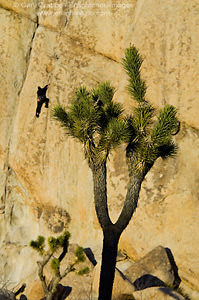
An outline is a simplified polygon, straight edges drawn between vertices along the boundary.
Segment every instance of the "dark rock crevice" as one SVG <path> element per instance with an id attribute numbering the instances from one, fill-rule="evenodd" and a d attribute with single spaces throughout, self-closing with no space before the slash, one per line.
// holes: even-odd
<path id="1" fill-rule="evenodd" d="M 18 109 L 20 95 L 21 93 L 27 77 L 30 61 L 31 57 L 31 53 L 33 48 L 34 39 L 35 39 L 36 32 L 39 26 L 38 19 L 37 17 L 37 21 L 33 23 L 35 23 L 34 30 L 32 34 L 31 40 L 29 41 L 29 45 L 26 53 L 25 54 L 25 59 L 26 65 L 24 69 L 23 76 L 23 78 L 19 87 L 18 86 L 17 99 L 19 101 L 16 101 L 13 117 L 11 124 L 11 128 L 10 130 L 11 134 L 9 140 L 8 139 L 7 152 L 7 163 L 9 164 L 10 149 L 12 140 L 12 134 Z M 33 22 L 32 19 L 31 21 Z M 23 15 L 22 17 L 24 17 Z"/>
<path id="2" fill-rule="evenodd" d="M 33 31 L 32 41 L 29 50 L 26 55 L 27 66 L 29 64 L 32 48 L 33 43 L 36 33 L 37 30 L 39 26 L 43 27 L 49 30 L 65 36 L 70 39 L 74 42 L 78 43 L 85 49 L 89 52 L 93 54 L 102 56 L 106 59 L 110 60 L 117 63 L 120 63 L 120 61 L 118 61 L 112 57 L 107 54 L 97 51 L 93 48 L 87 44 L 82 42 L 82 40 L 81 40 L 76 37 L 75 37 L 63 32 L 61 29 L 57 29 L 54 27 L 45 25 L 39 22 L 39 15 L 36 11 L 35 18 L 35 20 L 34 20 L 29 16 L 15 11 L 9 8 L 4 7 L 1 5 L 0 4 L 0 8 L 4 9 L 10 12 L 19 16 L 19 17 L 23 17 L 28 19 L 36 24 L 36 27 L 34 33 Z M 68 23 L 68 18 L 66 18 L 64 23 L 63 27 L 66 27 Z M 23 85 L 22 84 L 21 91 L 23 87 Z M 26 76 L 23 77 L 25 77 L 24 80 L 25 81 Z M 20 95 L 20 92 L 17 93 Z"/>
<path id="3" fill-rule="evenodd" d="M 5 162 L 4 167 L 5 177 L 4 190 L 4 194 L 2 195 L 0 207 L 0 214 L 4 214 L 5 213 L 6 201 L 9 194 L 9 178 L 12 171 L 12 170 L 9 165 L 8 166 Z"/>
<path id="4" fill-rule="evenodd" d="M 38 18 L 37 16 L 37 21 L 35 22 L 35 26 L 32 36 L 28 50 L 25 57 L 26 57 L 26 68 L 24 74 L 22 83 L 21 87 L 18 92 L 18 96 L 20 96 L 22 90 L 26 79 L 29 67 L 31 57 L 31 53 L 33 48 L 34 39 L 35 39 L 36 32 L 39 26 Z"/>

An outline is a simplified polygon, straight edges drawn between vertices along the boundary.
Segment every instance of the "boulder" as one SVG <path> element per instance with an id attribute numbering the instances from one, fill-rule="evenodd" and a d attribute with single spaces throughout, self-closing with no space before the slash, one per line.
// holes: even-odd
<path id="1" fill-rule="evenodd" d="M 34 281 L 29 284 L 26 289 L 24 293 L 26 296 L 28 300 L 40 300 L 45 296 L 43 290 L 41 282 L 38 278 L 37 280 Z"/>
<path id="2" fill-rule="evenodd" d="M 26 291 L 23 295 L 20 296 L 20 300 L 26 299 L 31 300 L 41 300 L 45 299 L 45 295 L 43 291 L 42 285 L 40 280 L 36 280 L 29 284 Z M 59 284 L 57 288 L 57 291 L 55 297 L 56 300 L 61 298 L 62 297 L 67 297 L 70 293 L 72 289 L 73 288 L 66 286 L 61 285 L 63 284 Z"/>
<path id="3" fill-rule="evenodd" d="M 28 300 L 26 296 L 23 294 L 22 294 L 19 299 L 20 300 Z"/>
<path id="4" fill-rule="evenodd" d="M 22 294 L 19 299 L 20 300 L 28 300 L 26 296 L 23 294 Z"/>
<path id="5" fill-rule="evenodd" d="M 134 296 L 130 294 L 122 294 L 116 299 L 119 300 L 135 300 Z"/>
<path id="6" fill-rule="evenodd" d="M 1 289 L 0 290 L 0 300 L 16 300 L 15 294 L 13 292 L 3 288 Z"/>
<path id="7" fill-rule="evenodd" d="M 141 290 L 149 287 L 156 286 L 164 286 L 165 284 L 174 285 L 179 285 L 180 281 L 177 271 L 177 266 L 176 266 L 170 250 L 165 248 L 161 246 L 155 248 L 142 258 L 131 265 L 128 269 L 124 271 L 124 275 L 132 282 L 137 290 Z"/>
<path id="8" fill-rule="evenodd" d="M 134 295 L 135 300 L 173 300 L 185 300 L 185 299 L 182 295 L 178 293 L 174 290 L 166 287 L 152 287 L 140 291 L 136 291 L 133 295 Z"/>

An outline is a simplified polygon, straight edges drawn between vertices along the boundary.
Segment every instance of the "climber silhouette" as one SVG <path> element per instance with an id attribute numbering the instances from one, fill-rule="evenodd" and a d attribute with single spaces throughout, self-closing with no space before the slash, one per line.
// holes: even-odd
<path id="1" fill-rule="evenodd" d="M 49 99 L 46 96 L 46 92 L 48 88 L 48 85 L 47 85 L 43 88 L 42 89 L 39 85 L 37 92 L 37 104 L 36 113 L 36 117 L 39 117 L 39 115 L 41 111 L 42 106 L 45 102 L 45 107 L 48 108 Z"/>

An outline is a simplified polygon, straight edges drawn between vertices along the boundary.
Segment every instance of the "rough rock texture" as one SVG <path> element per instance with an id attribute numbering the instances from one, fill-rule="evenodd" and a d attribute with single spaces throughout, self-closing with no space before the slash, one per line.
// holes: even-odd
<path id="1" fill-rule="evenodd" d="M 151 299 L 158 300 L 156 299 L 167 300 L 174 300 L 172 299 L 181 300 L 185 300 L 185 299 L 182 295 L 175 291 L 169 288 L 161 287 L 153 287 L 140 291 L 138 291 L 134 293 L 135 300 L 146 300 Z"/>
<path id="2" fill-rule="evenodd" d="M 16 300 L 16 298 L 13 292 L 12 292 L 8 290 L 3 288 L 4 289 L 0 289 L 0 300 Z"/>
<path id="3" fill-rule="evenodd" d="M 98 258 L 101 251 L 102 234 L 95 215 L 93 204 L 92 177 L 81 151 L 81 146 L 66 136 L 63 131 L 50 117 L 50 110 L 43 108 L 39 119 L 35 118 L 37 85 L 49 84 L 48 96 L 50 100 L 50 107 L 57 103 L 66 105 L 70 102 L 75 85 L 84 84 L 91 87 L 101 81 L 109 80 L 116 88 L 115 100 L 123 103 L 128 110 L 134 104 L 125 91 L 126 77 L 120 63 L 126 47 L 132 42 L 139 48 L 144 58 L 142 73 L 148 85 L 147 97 L 159 108 L 166 103 L 174 104 L 178 109 L 178 113 L 181 123 L 181 132 L 175 137 L 179 147 L 177 157 L 166 161 L 158 160 L 144 181 L 137 210 L 120 241 L 120 248 L 125 250 L 133 259 L 138 259 L 160 244 L 171 249 L 179 269 L 179 274 L 184 284 L 199 292 L 199 260 L 198 251 L 199 237 L 198 233 L 199 225 L 198 211 L 199 207 L 199 132 L 198 113 L 199 38 L 199 3 L 195 0 L 168 0 L 162 1 L 156 0 L 106 1 L 100 4 L 93 0 L 88 3 L 80 0 L 67 2 L 60 0 L 53 2 L 48 1 L 0 0 L 0 51 L 1 55 L 0 76 L 1 80 L 0 141 L 0 252 L 1 280 L 13 286 L 26 279 L 27 283 L 36 278 L 36 257 L 28 246 L 30 240 L 36 238 L 39 233 L 46 236 L 61 232 L 66 228 L 71 231 L 73 241 L 92 249 Z M 108 187 L 110 209 L 113 220 L 117 218 L 123 202 L 127 180 L 123 145 L 110 158 L 108 173 L 110 177 Z"/>
<path id="4" fill-rule="evenodd" d="M 44 298 L 45 295 L 44 294 L 42 286 L 41 281 L 37 279 L 37 280 L 31 282 L 26 289 L 26 291 L 25 292 L 28 299 L 29 300 L 39 300 L 43 298 Z"/>

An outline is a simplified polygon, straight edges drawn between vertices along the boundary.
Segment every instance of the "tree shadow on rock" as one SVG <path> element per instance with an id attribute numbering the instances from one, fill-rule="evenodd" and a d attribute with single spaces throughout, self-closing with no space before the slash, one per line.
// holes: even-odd
<path id="1" fill-rule="evenodd" d="M 60 284 L 59 284 L 56 292 L 53 297 L 53 300 L 65 300 L 70 294 L 72 290 L 72 287 L 68 286 L 64 286 Z M 46 297 L 45 297 L 43 298 L 42 299 L 42 300 L 46 300 Z"/>
<path id="2" fill-rule="evenodd" d="M 58 287 L 58 293 L 56 298 L 54 299 L 57 300 L 65 300 L 70 294 L 72 290 L 72 287 L 68 286 L 62 286 L 60 283 L 60 290 Z"/>
<path id="3" fill-rule="evenodd" d="M 93 265 L 94 266 L 96 266 L 97 262 L 95 258 L 94 254 L 90 248 L 85 248 L 84 250 L 84 254 L 85 253 L 87 257 Z"/>
<path id="4" fill-rule="evenodd" d="M 150 274 L 146 274 L 144 275 L 143 275 L 139 278 L 135 280 L 133 284 L 137 291 L 145 289 L 151 287 L 164 287 L 165 285 L 165 283 L 157 277 Z"/>
<path id="5" fill-rule="evenodd" d="M 28 298 L 23 294 L 22 294 L 19 299 L 20 300 L 28 300 Z"/>
<path id="6" fill-rule="evenodd" d="M 182 300 L 182 296 L 179 294 L 178 296 L 177 293 L 175 291 L 169 288 L 160 287 L 159 290 L 160 291 L 165 294 L 176 300 Z M 184 296 L 183 298 L 185 299 Z"/>

